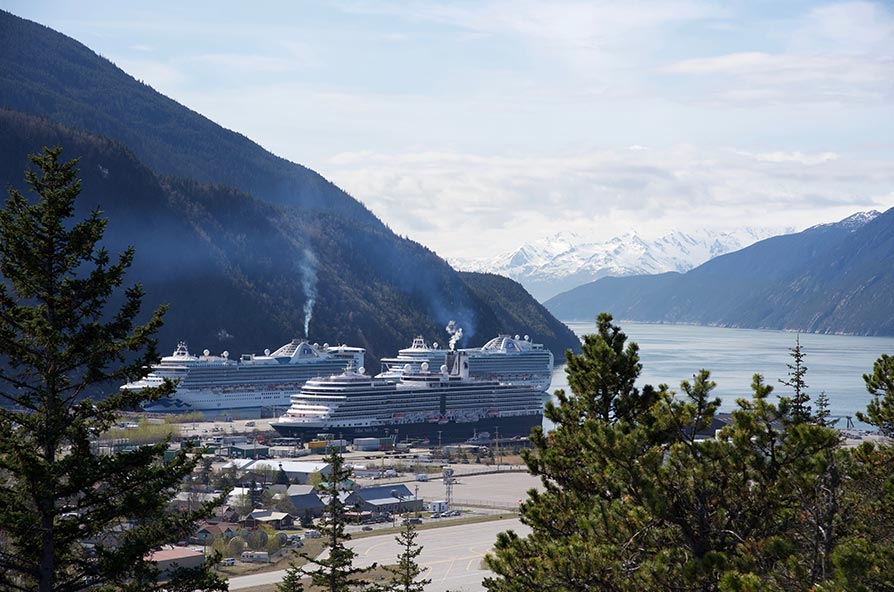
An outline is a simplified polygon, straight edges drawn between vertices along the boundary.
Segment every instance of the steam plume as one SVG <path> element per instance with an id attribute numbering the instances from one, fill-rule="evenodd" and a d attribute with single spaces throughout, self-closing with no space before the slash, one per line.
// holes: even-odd
<path id="1" fill-rule="evenodd" d="M 457 327 L 454 320 L 450 320 L 448 324 L 445 328 L 446 331 L 451 337 L 449 341 L 449 347 L 451 351 L 454 350 L 456 345 L 460 340 L 462 338 L 463 332 L 462 328 Z"/>
<path id="2" fill-rule="evenodd" d="M 304 258 L 300 265 L 301 280 L 305 296 L 305 301 L 303 310 L 304 314 L 304 336 L 309 338 L 309 327 L 317 294 L 317 266 L 318 262 L 313 252 L 308 249 L 303 249 Z"/>

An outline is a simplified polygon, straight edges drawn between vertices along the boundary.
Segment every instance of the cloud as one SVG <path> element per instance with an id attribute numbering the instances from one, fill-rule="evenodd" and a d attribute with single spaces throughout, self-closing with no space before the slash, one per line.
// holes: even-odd
<path id="1" fill-rule="evenodd" d="M 816 7 L 797 19 L 796 24 L 779 37 L 784 40 L 783 48 L 775 52 L 755 50 L 681 59 L 664 67 L 662 73 L 682 76 L 699 82 L 700 101 L 723 105 L 738 104 L 883 103 L 894 97 L 894 13 L 882 4 L 866 2 L 843 2 Z"/>
<path id="2" fill-rule="evenodd" d="M 752 226 L 809 225 L 840 219 L 860 209 L 887 209 L 890 188 L 894 183 L 894 159 L 874 161 L 837 154 L 778 151 L 752 152 L 735 149 L 714 150 L 688 145 L 678 145 L 668 149 L 591 151 L 552 157 L 516 156 L 487 156 L 454 152 L 422 152 L 391 154 L 364 152 L 339 154 L 323 166 L 321 171 L 372 209 L 396 231 L 428 245 L 446 257 L 480 257 L 484 253 L 508 250 L 526 240 L 568 230 L 595 239 L 635 230 L 645 236 L 657 236 L 675 228 L 684 230 L 708 226 L 723 230 L 738 227 L 747 219 Z"/>

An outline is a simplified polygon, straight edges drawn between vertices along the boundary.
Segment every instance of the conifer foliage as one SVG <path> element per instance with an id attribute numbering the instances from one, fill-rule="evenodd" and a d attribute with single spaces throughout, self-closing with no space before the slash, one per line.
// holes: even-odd
<path id="1" fill-rule="evenodd" d="M 790 405 L 790 414 L 792 421 L 800 423 L 809 421 L 813 419 L 809 402 L 808 386 L 805 379 L 808 368 L 805 364 L 806 354 L 800 343 L 800 335 L 797 335 L 795 346 L 789 350 L 793 362 L 787 363 L 788 375 L 787 379 L 779 379 L 780 383 L 791 388 L 794 395 L 786 399 L 786 405 Z"/>
<path id="2" fill-rule="evenodd" d="M 524 538 L 511 531 L 499 535 L 494 552 L 485 559 L 496 576 L 485 579 L 485 587 L 494 592 L 555 590 L 572 591 L 617 591 L 670 590 L 711 592 L 774 590 L 809 591 L 894 589 L 894 446 L 866 442 L 856 449 L 843 448 L 838 432 L 800 414 L 809 412 L 808 399 L 771 401 L 772 387 L 755 374 L 750 398 L 739 399 L 730 424 L 720 428 L 716 420 L 720 399 L 713 395 L 717 386 L 706 369 L 698 372 L 675 393 L 666 387 L 634 386 L 641 369 L 637 349 L 605 313 L 597 319 L 597 333 L 585 337 L 581 356 L 570 356 L 566 371 L 573 394 L 557 393 L 558 405 L 547 404 L 544 415 L 556 425 L 551 433 L 535 429 L 525 459 L 531 473 L 541 476 L 543 491 L 532 490 L 521 508 L 521 520 L 532 529 Z M 877 425 L 884 425 L 894 406 L 894 368 L 881 361 L 866 379 L 869 391 L 877 393 L 876 405 L 867 413 Z M 800 395 L 806 395 L 802 365 L 795 359 Z"/>
<path id="3" fill-rule="evenodd" d="M 151 335 L 161 326 L 163 310 L 157 310 L 144 325 L 135 324 L 143 292 L 137 284 L 123 290 L 122 305 L 111 311 L 108 303 L 122 285 L 134 252 L 129 249 L 114 260 L 99 245 L 107 223 L 96 210 L 80 221 L 72 220 L 80 187 L 75 161 L 61 162 L 58 147 L 30 157 L 35 169 L 26 171 L 26 181 L 34 195 L 30 198 L 12 189 L 0 214 L 0 404 L 0 589 L 48 592 L 86 590 L 157 590 L 157 571 L 145 556 L 163 543 L 181 539 L 192 531 L 195 519 L 210 507 L 181 517 L 166 512 L 167 501 L 196 464 L 183 452 L 170 461 L 162 461 L 167 442 L 109 456 L 98 455 L 91 447 L 91 439 L 111 426 L 120 410 L 136 408 L 141 401 L 157 399 L 171 392 L 172 384 L 138 392 L 119 391 L 118 385 L 140 375 L 158 358 Z M 202 569 L 181 572 L 164 587 L 169 590 L 225 589 L 225 585 Z M 90 399 L 102 388 L 111 393 L 98 401 Z"/>
<path id="4" fill-rule="evenodd" d="M 331 471 L 322 487 L 322 493 L 327 500 L 322 521 L 319 530 L 325 543 L 324 558 L 315 558 L 306 553 L 299 554 L 313 567 L 308 569 L 294 565 L 287 570 L 287 576 L 292 585 L 299 584 L 300 575 L 310 575 L 312 584 L 330 592 L 345 592 L 377 589 L 375 585 L 361 577 L 376 568 L 376 564 L 363 568 L 354 567 L 353 562 L 357 554 L 345 544 L 352 536 L 346 531 L 347 519 L 347 509 L 343 498 L 351 473 L 350 469 L 345 467 L 342 455 L 334 448 L 325 460 L 331 467 Z"/>
<path id="5" fill-rule="evenodd" d="M 424 592 L 425 586 L 430 583 L 431 579 L 419 578 L 423 571 L 418 564 L 417 559 L 422 551 L 422 547 L 416 543 L 417 533 L 413 523 L 408 520 L 404 522 L 403 528 L 395 539 L 401 549 L 401 553 L 398 558 L 398 563 L 395 567 L 389 566 L 384 568 L 394 576 L 391 585 L 387 588 L 388 592 Z"/>

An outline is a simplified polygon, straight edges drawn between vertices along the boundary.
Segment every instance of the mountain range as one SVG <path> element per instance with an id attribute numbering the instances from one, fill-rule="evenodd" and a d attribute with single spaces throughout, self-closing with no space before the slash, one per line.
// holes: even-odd
<path id="1" fill-rule="evenodd" d="M 656 274 L 673 271 L 685 272 L 714 257 L 737 250 L 771 236 L 793 232 L 791 228 L 784 229 L 756 228 L 747 227 L 730 231 L 719 231 L 704 229 L 690 233 L 674 230 L 654 240 L 645 240 L 636 231 L 598 242 L 571 232 L 564 232 L 522 245 L 516 249 L 487 259 L 451 260 L 451 264 L 462 270 L 494 273 L 507 276 L 521 283 L 538 300 L 544 301 L 560 293 L 607 276 L 627 276 Z"/>
<path id="2" fill-rule="evenodd" d="M 894 335 L 894 223 L 894 207 L 883 213 L 869 212 L 858 213 L 836 223 L 818 225 L 799 233 L 769 238 L 738 251 L 715 258 L 685 273 L 670 272 L 653 276 L 606 277 L 551 298 L 544 305 L 562 319 L 592 319 L 599 311 L 610 311 L 616 318 L 650 322 L 678 323 L 866 335 Z"/>
<path id="3" fill-rule="evenodd" d="M 129 279 L 145 284 L 147 309 L 164 302 L 171 305 L 159 338 L 163 350 L 186 338 L 195 349 L 252 353 L 277 346 L 295 337 L 367 347 L 370 364 L 407 346 L 416 334 L 444 342 L 444 328 L 451 319 L 464 329 L 464 345 L 478 345 L 499 333 L 528 334 L 557 353 L 579 345 L 578 339 L 513 281 L 492 276 L 459 273 L 426 247 L 396 235 L 362 204 L 312 170 L 273 155 L 244 136 L 224 128 L 153 90 L 78 42 L 48 28 L 0 10 L 0 182 L 22 188 L 28 153 L 38 152 L 42 146 L 61 144 L 66 158 L 80 157 L 82 213 L 98 205 L 110 220 L 104 244 L 113 252 L 132 244 L 138 253 Z M 489 297 L 494 290 L 505 296 Z"/>

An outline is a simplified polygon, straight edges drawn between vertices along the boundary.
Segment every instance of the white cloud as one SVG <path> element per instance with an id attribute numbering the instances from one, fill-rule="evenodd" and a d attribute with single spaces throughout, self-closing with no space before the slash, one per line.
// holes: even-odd
<path id="1" fill-rule="evenodd" d="M 784 48 L 774 52 L 755 50 L 681 59 L 663 68 L 664 73 L 684 76 L 699 83 L 700 100 L 720 105 L 749 104 L 805 104 L 821 102 L 844 103 L 887 102 L 894 96 L 894 13 L 882 4 L 866 2 L 845 2 L 817 7 L 804 15 L 782 37 Z"/>
<path id="2" fill-rule="evenodd" d="M 530 238 L 568 230 L 590 237 L 611 236 L 633 230 L 645 236 L 658 236 L 672 228 L 687 229 L 710 226 L 723 230 L 740 226 L 745 219 L 753 226 L 808 225 L 836 220 L 862 209 L 888 209 L 890 188 L 894 183 L 894 160 L 865 161 L 836 154 L 771 151 L 754 153 L 733 149 L 715 151 L 689 145 L 681 145 L 668 149 L 596 151 L 552 157 L 514 156 L 491 157 L 453 152 L 422 152 L 395 154 L 341 153 L 323 166 L 321 171 L 366 204 L 398 232 L 425 243 L 446 257 L 481 256 L 493 250 L 506 250 Z"/>

